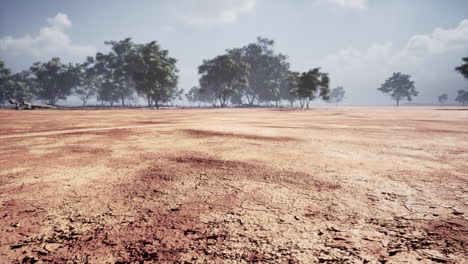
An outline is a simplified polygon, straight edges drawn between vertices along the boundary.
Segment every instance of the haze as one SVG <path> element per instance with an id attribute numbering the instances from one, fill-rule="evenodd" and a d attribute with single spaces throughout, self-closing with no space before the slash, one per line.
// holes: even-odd
<path id="1" fill-rule="evenodd" d="M 293 1 L 237 0 L 224 1 L 208 0 L 199 1 L 181 0 L 177 1 L 141 1 L 137 3 L 125 1 L 1 1 L 0 20 L 0 57 L 14 72 L 29 68 L 35 61 L 46 61 L 53 57 L 59 57 L 65 62 L 82 62 L 85 58 L 108 50 L 103 42 L 107 40 L 121 40 L 127 37 L 138 43 L 145 43 L 155 40 L 176 59 L 180 77 L 178 86 L 186 91 L 198 83 L 198 67 L 204 59 L 210 59 L 231 48 L 240 47 L 253 42 L 260 36 L 275 40 L 275 51 L 286 54 L 292 70 L 301 72 L 317 67 L 330 74 L 330 87 L 343 86 L 347 92 L 342 105 L 394 105 L 392 99 L 376 90 L 393 72 L 403 72 L 411 75 L 419 94 L 412 103 L 427 104 L 437 103 L 437 96 L 446 92 L 449 96 L 448 104 L 454 103 L 456 91 L 467 88 L 467 81 L 453 69 L 462 63 L 461 58 L 468 54 L 468 2 L 455 0 L 395 0 L 391 1 L 373 0 L 315 0 Z M 73 96 L 59 104 L 81 104 L 78 99 Z M 324 104 L 320 99 L 312 104 Z"/>

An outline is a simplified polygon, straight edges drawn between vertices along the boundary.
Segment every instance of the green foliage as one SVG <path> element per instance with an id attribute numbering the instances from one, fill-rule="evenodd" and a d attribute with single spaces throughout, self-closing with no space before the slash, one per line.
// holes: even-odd
<path id="1" fill-rule="evenodd" d="M 328 101 L 330 92 L 329 85 L 330 80 L 327 73 L 320 72 L 320 68 L 316 68 L 302 73 L 298 78 L 298 83 L 297 88 L 293 93 L 298 96 L 301 106 L 302 107 L 306 106 L 308 109 L 310 101 L 311 101 L 317 98 L 321 98 Z"/>
<path id="2" fill-rule="evenodd" d="M 26 102 L 30 101 L 35 98 L 33 89 L 34 85 L 34 82 L 29 71 L 26 70 L 21 72 L 13 74 L 10 80 L 8 91 L 9 89 L 10 98 L 15 100 L 19 102 Z"/>
<path id="3" fill-rule="evenodd" d="M 202 65 L 199 66 L 200 81 L 201 92 L 207 94 L 211 94 L 215 100 L 215 105 L 218 100 L 221 107 L 225 107 L 230 99 L 235 93 L 244 90 L 248 83 L 247 77 L 248 71 L 248 64 L 239 59 L 239 53 L 231 51 L 226 54 L 218 56 L 210 60 L 204 60 Z"/>
<path id="4" fill-rule="evenodd" d="M 5 66 L 4 62 L 0 60 L 0 103 L 4 103 L 7 99 L 8 100 L 10 95 L 7 88 L 7 85 L 11 78 L 11 70 L 5 67 Z"/>
<path id="5" fill-rule="evenodd" d="M 200 87 L 194 86 L 185 94 L 185 96 L 189 102 L 199 102 L 215 104 L 215 99 L 213 94 L 207 93 L 211 91 L 207 90 L 202 90 Z"/>
<path id="6" fill-rule="evenodd" d="M 345 95 L 345 91 L 343 87 L 339 86 L 331 90 L 329 102 L 336 104 L 336 105 L 343 100 Z"/>
<path id="7" fill-rule="evenodd" d="M 468 78 L 468 57 L 465 57 L 461 59 L 465 62 L 465 63 L 455 68 L 456 72 L 457 71 L 461 74 L 466 78 Z"/>
<path id="8" fill-rule="evenodd" d="M 415 89 L 414 82 L 410 80 L 411 76 L 409 75 L 402 74 L 400 72 L 396 73 L 393 73 L 392 77 L 388 78 L 382 86 L 378 90 L 390 95 L 392 99 L 396 101 L 396 106 L 398 107 L 401 100 L 407 99 L 408 101 L 412 101 L 412 96 L 416 96 L 420 93 Z"/>
<path id="9" fill-rule="evenodd" d="M 95 61 L 93 57 L 87 57 L 85 62 L 78 66 L 80 71 L 79 76 L 80 79 L 78 84 L 73 91 L 75 95 L 77 95 L 83 103 L 85 106 L 89 99 L 93 98 L 97 93 L 98 89 L 101 88 L 103 82 L 102 78 L 99 74 L 95 65 Z"/>
<path id="10" fill-rule="evenodd" d="M 228 52 L 237 52 L 240 56 L 240 60 L 248 65 L 247 84 L 243 89 L 239 90 L 240 100 L 244 97 L 249 105 L 253 105 L 256 101 L 263 102 L 275 101 L 277 103 L 282 99 L 286 99 L 288 93 L 284 93 L 287 89 L 286 77 L 289 70 L 289 64 L 285 55 L 281 54 L 276 54 L 273 49 L 274 41 L 266 38 L 258 37 L 257 42 L 249 44 L 239 49 L 228 50 Z"/>
<path id="11" fill-rule="evenodd" d="M 169 56 L 168 54 L 168 50 L 164 50 L 154 41 L 147 44 L 137 46 L 137 56 L 133 62 L 134 72 L 133 77 L 136 84 L 136 88 L 138 93 L 147 97 L 149 106 L 151 106 L 151 102 L 154 102 L 157 108 L 159 108 L 159 102 L 168 102 L 180 96 L 182 91 L 177 88 L 178 78 L 176 64 L 176 59 Z"/>
<path id="12" fill-rule="evenodd" d="M 105 44 L 111 46 L 111 50 L 108 54 L 97 53 L 95 66 L 98 74 L 102 76 L 103 80 L 101 89 L 98 89 L 98 100 L 108 102 L 112 104 L 120 100 L 123 107 L 125 104 L 125 100 L 132 98 L 135 90 L 135 85 L 132 78 L 134 73 L 134 62 L 138 57 L 136 44 L 132 42 L 130 38 L 127 38 L 121 41 L 106 41 Z"/>
<path id="13" fill-rule="evenodd" d="M 299 79 L 300 73 L 298 72 L 292 71 L 288 71 L 286 76 L 285 85 L 284 89 L 282 89 L 282 94 L 283 94 L 282 98 L 287 100 L 290 102 L 290 106 L 292 107 L 295 101 L 299 98 L 298 89 Z"/>
<path id="14" fill-rule="evenodd" d="M 465 101 L 466 103 L 468 100 L 468 91 L 466 90 L 459 90 L 457 93 L 457 95 L 455 99 L 455 101 L 462 103 L 462 105 L 465 105 Z"/>
<path id="15" fill-rule="evenodd" d="M 37 89 L 35 92 L 37 97 L 45 103 L 52 105 L 55 105 L 58 100 L 64 99 L 71 94 L 72 88 L 79 84 L 80 79 L 79 76 L 79 67 L 74 66 L 71 64 L 62 64 L 59 58 L 52 58 L 49 62 L 43 63 L 38 62 L 31 66 L 30 70 L 34 76 L 33 81 Z"/>
<path id="16" fill-rule="evenodd" d="M 445 104 L 445 103 L 448 99 L 448 95 L 445 93 L 441 94 L 439 97 L 438 95 L 438 100 L 440 104 Z"/>

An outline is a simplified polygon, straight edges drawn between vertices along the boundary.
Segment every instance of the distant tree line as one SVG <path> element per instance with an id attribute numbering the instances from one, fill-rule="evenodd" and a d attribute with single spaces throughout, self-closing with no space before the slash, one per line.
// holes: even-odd
<path id="1" fill-rule="evenodd" d="M 178 70 L 176 66 L 177 60 L 173 57 L 155 41 L 144 44 L 135 43 L 129 38 L 119 41 L 105 41 L 111 50 L 107 53 L 98 53 L 93 57 L 87 57 L 83 63 L 63 63 L 56 57 L 46 62 L 36 62 L 28 69 L 14 74 L 0 60 L 0 104 L 11 98 L 20 101 L 39 100 L 46 104 L 54 105 L 60 100 L 66 100 L 69 95 L 76 95 L 85 106 L 91 99 L 96 99 L 99 103 L 114 106 L 114 104 L 127 105 L 137 97 L 144 98 L 149 107 L 158 107 L 177 98 L 182 99 L 183 90 L 178 88 Z M 343 87 L 330 88 L 330 76 L 318 67 L 302 72 L 291 70 L 287 56 L 274 50 L 274 41 L 266 38 L 258 37 L 256 41 L 239 48 L 228 49 L 222 54 L 210 59 L 204 60 L 198 68 L 199 78 L 199 85 L 193 87 L 185 93 L 185 97 L 189 102 L 210 105 L 216 107 L 224 107 L 228 105 L 247 106 L 261 105 L 278 107 L 285 101 L 291 108 L 297 101 L 301 108 L 309 108 L 310 102 L 316 99 L 321 99 L 336 105 L 344 99 L 345 91 Z M 394 74 L 381 85 L 378 90 L 389 95 L 399 105 L 402 100 L 411 101 L 418 93 L 410 75 L 399 73 Z M 454 68 L 468 79 L 468 58 L 463 58 L 464 64 Z M 468 100 L 468 90 L 459 90 L 455 99 L 464 105 Z M 448 94 L 441 94 L 437 100 L 443 105 L 448 99 Z"/>
<path id="2" fill-rule="evenodd" d="M 117 102 L 124 106 L 137 95 L 145 98 L 149 106 L 159 107 L 161 103 L 166 103 L 177 97 L 181 96 L 182 91 L 177 88 L 178 74 L 175 58 L 170 57 L 168 51 L 161 48 L 155 41 L 145 44 L 137 44 L 129 38 L 120 41 L 106 41 L 105 44 L 111 46 L 111 51 L 105 54 L 99 52 L 93 57 L 87 57 L 83 63 L 65 64 L 58 58 L 53 58 L 47 62 L 36 62 L 27 70 L 13 74 L 0 60 L 0 104 L 11 98 L 20 101 L 38 100 L 50 105 L 55 105 L 58 100 L 64 100 L 72 94 L 76 95 L 85 106 L 90 99 L 95 98 L 102 104 L 106 103 L 112 106 Z"/>
<path id="3" fill-rule="evenodd" d="M 302 73 L 291 70 L 286 55 L 274 51 L 274 41 L 266 38 L 258 37 L 256 43 L 251 43 L 239 48 L 228 49 L 225 53 L 204 61 L 198 68 L 199 76 L 199 86 L 192 87 L 185 95 L 190 102 L 196 102 L 207 103 L 213 106 L 224 107 L 229 104 L 250 106 L 259 105 L 273 106 L 278 107 L 282 101 L 288 101 L 291 106 L 298 100 L 301 107 L 309 107 L 309 103 L 313 100 L 319 98 L 326 100 L 330 100 L 330 79 L 327 73 L 322 72 L 320 68 L 315 68 Z"/>

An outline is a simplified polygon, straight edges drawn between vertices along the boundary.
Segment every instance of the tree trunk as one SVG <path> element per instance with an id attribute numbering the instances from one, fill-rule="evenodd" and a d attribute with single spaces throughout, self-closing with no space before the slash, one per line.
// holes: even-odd
<path id="1" fill-rule="evenodd" d="M 399 99 L 397 99 L 396 102 L 396 107 L 399 107 Z"/>
<path id="2" fill-rule="evenodd" d="M 158 110 L 159 108 L 158 100 L 156 99 L 154 99 L 155 105 Z"/>
<path id="3" fill-rule="evenodd" d="M 152 107 L 151 98 L 152 97 L 147 96 L 148 107 L 152 108 L 150 107 Z"/>
<path id="4" fill-rule="evenodd" d="M 124 98 L 122 95 L 121 100 L 122 107 L 124 107 Z"/>

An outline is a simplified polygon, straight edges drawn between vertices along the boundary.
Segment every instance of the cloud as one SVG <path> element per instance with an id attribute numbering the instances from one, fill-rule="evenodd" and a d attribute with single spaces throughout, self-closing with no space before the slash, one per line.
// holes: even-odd
<path id="1" fill-rule="evenodd" d="M 72 26 L 72 24 L 67 15 L 59 12 L 56 16 L 46 19 L 48 25 L 39 29 L 38 33 L 34 35 L 27 34 L 22 37 L 16 38 L 12 36 L 7 36 L 0 38 L 0 54 L 6 54 L 15 56 L 24 55 L 36 57 L 57 56 L 82 56 L 91 55 L 95 53 L 96 49 L 94 46 L 73 44 L 69 36 L 64 31 Z"/>
<path id="2" fill-rule="evenodd" d="M 451 29 L 444 29 L 436 28 L 432 33 L 425 35 L 415 35 L 410 38 L 404 47 L 400 49 L 396 49 L 392 43 L 374 43 L 365 49 L 347 48 L 340 50 L 336 54 L 328 56 L 323 60 L 324 64 L 335 68 L 348 69 L 356 69 L 375 64 L 389 66 L 416 65 L 424 62 L 425 57 L 434 54 L 439 54 L 454 50 L 459 50 L 468 49 L 468 18 L 459 23 L 458 27 Z"/>
<path id="3" fill-rule="evenodd" d="M 461 21 L 457 27 L 453 29 L 446 29 L 436 28 L 431 34 L 427 35 L 416 35 L 411 38 L 408 43 L 406 49 L 409 51 L 424 51 L 435 54 L 442 53 L 446 52 L 446 51 L 468 47 L 468 19 L 464 19 L 466 20 Z"/>
<path id="4" fill-rule="evenodd" d="M 432 86 L 436 83 L 440 84 L 441 80 L 451 80 L 445 82 L 453 84 L 453 78 L 456 74 L 452 67 L 445 67 L 454 55 L 468 51 L 468 19 L 460 22 L 458 26 L 448 29 L 435 28 L 431 33 L 414 35 L 399 48 L 393 43 L 373 43 L 365 48 L 345 48 L 322 59 L 321 64 L 326 72 L 330 73 L 334 85 L 341 85 L 346 84 L 350 89 L 349 98 L 356 102 L 369 103 L 367 96 L 383 96 L 375 90 L 392 72 L 403 72 L 412 75 L 414 80 L 421 85 Z M 426 99 L 431 101 L 431 93 L 437 93 L 436 87 L 432 87 L 432 91 L 426 90 Z M 379 102 L 385 102 L 384 98 Z"/>
<path id="5" fill-rule="evenodd" d="M 183 2 L 191 13 L 184 16 L 184 20 L 189 24 L 196 25 L 227 24 L 232 24 L 236 23 L 241 15 L 251 13 L 256 9 L 256 0 L 203 0 L 204 1 L 196 0 L 188 0 Z"/>
<path id="6" fill-rule="evenodd" d="M 368 0 L 321 0 L 334 4 L 336 4 L 342 7 L 353 8 L 361 9 L 365 9 L 367 6 L 367 4 Z"/>

